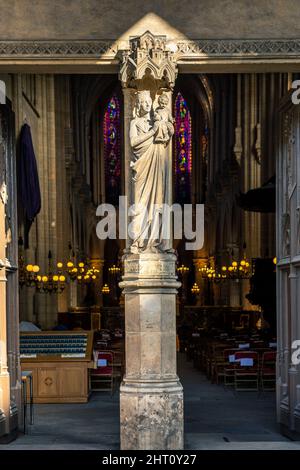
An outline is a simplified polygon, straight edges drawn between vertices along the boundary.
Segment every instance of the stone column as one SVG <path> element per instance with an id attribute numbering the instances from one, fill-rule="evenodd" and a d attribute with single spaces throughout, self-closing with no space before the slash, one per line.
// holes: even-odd
<path id="1" fill-rule="evenodd" d="M 4 154 L 1 144 L 0 153 L 0 297 L 1 301 L 0 302 L 0 437 L 9 435 L 10 429 L 10 380 L 7 362 L 7 332 L 6 309 L 6 284 L 7 280 L 6 275 L 6 251 L 5 206 L 7 202 L 7 188 L 4 180 L 5 170 Z"/>
<path id="2" fill-rule="evenodd" d="M 126 373 L 121 388 L 120 406 L 121 412 L 121 449 L 181 449 L 183 445 L 183 394 L 182 387 L 176 374 L 176 294 L 179 284 L 176 279 L 175 268 L 176 256 L 169 254 L 130 254 L 125 256 L 124 263 L 124 275 L 122 284 L 125 296 L 126 361 Z"/>
<path id="3" fill-rule="evenodd" d="M 128 239 L 124 257 L 124 275 L 121 284 L 125 297 L 126 363 L 126 371 L 121 388 L 120 403 L 121 449 L 183 449 L 183 390 L 176 373 L 176 293 L 180 284 L 177 280 L 175 267 L 176 257 L 171 249 L 160 252 L 143 251 L 135 253 L 130 250 L 130 242 Z M 132 100 L 136 90 L 149 90 L 154 102 L 161 88 L 168 89 L 167 94 L 171 95 L 171 84 L 175 79 L 175 68 L 170 52 L 166 51 L 165 38 L 161 36 L 157 37 L 150 33 L 146 33 L 130 44 L 131 49 L 123 54 L 123 64 L 120 73 L 124 91 L 125 181 L 125 187 L 129 205 L 133 202 L 133 183 L 130 165 L 132 154 L 129 138 L 129 129 L 132 118 Z M 165 201 L 170 204 L 172 197 L 171 170 L 166 185 L 168 192 Z M 172 147 L 169 143 L 169 168 L 172 168 L 171 155 Z"/>

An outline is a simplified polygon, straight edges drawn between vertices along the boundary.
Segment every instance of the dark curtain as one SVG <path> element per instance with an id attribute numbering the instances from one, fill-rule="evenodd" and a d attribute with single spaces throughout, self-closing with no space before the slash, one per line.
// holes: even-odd
<path id="1" fill-rule="evenodd" d="M 18 150 L 17 174 L 18 180 L 18 201 L 21 209 L 24 226 L 24 247 L 29 248 L 29 231 L 34 220 L 41 208 L 41 198 L 39 180 L 36 160 L 32 140 L 30 126 L 25 123 L 22 127 L 20 132 Z"/>

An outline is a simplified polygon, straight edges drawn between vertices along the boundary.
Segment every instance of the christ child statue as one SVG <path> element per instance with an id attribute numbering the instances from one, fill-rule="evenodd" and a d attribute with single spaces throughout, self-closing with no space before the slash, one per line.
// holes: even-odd
<path id="1" fill-rule="evenodd" d="M 174 120 L 171 113 L 168 108 L 169 99 L 167 94 L 163 92 L 158 98 L 158 105 L 159 105 L 156 109 L 154 113 L 154 120 L 160 123 L 158 130 L 155 136 L 155 143 L 163 143 L 167 144 L 168 143 L 173 132 L 170 133 L 170 128 L 173 129 Z M 171 123 L 172 127 L 168 124 Z"/>

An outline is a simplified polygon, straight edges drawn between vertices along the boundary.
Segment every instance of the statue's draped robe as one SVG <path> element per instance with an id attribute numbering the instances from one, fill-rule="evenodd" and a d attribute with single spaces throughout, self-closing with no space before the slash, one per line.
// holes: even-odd
<path id="1" fill-rule="evenodd" d="M 135 210 L 132 225 L 134 234 L 132 248 L 139 251 L 148 250 L 154 250 L 163 251 L 166 240 L 163 239 L 162 226 L 162 220 L 163 204 L 166 203 L 166 194 L 168 182 L 168 161 L 166 149 L 164 144 L 154 143 L 154 136 L 150 135 L 144 142 L 132 146 L 134 157 L 134 161 L 130 162 L 133 172 Z M 132 143 L 134 138 L 138 137 L 150 131 L 150 123 L 148 119 L 140 117 L 135 119 L 131 122 L 130 135 Z"/>

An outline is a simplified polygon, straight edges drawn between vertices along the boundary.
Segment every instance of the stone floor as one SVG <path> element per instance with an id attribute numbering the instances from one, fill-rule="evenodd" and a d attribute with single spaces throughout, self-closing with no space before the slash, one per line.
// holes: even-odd
<path id="1" fill-rule="evenodd" d="M 211 384 L 205 377 L 193 368 L 191 363 L 186 361 L 184 356 L 180 355 L 178 359 L 178 368 L 185 392 L 185 449 L 192 449 L 290 449 L 300 450 L 300 442 L 292 442 L 279 434 L 275 420 L 275 395 L 272 391 L 261 394 L 254 392 L 244 392 L 234 393 L 219 386 Z M 117 391 L 112 398 L 107 392 L 93 393 L 89 403 L 83 404 L 35 405 L 35 424 L 29 427 L 29 432 L 25 435 L 21 434 L 17 440 L 0 448 L 13 450 L 22 449 L 38 450 L 67 449 L 71 450 L 92 449 L 119 449 L 119 404 Z"/>

